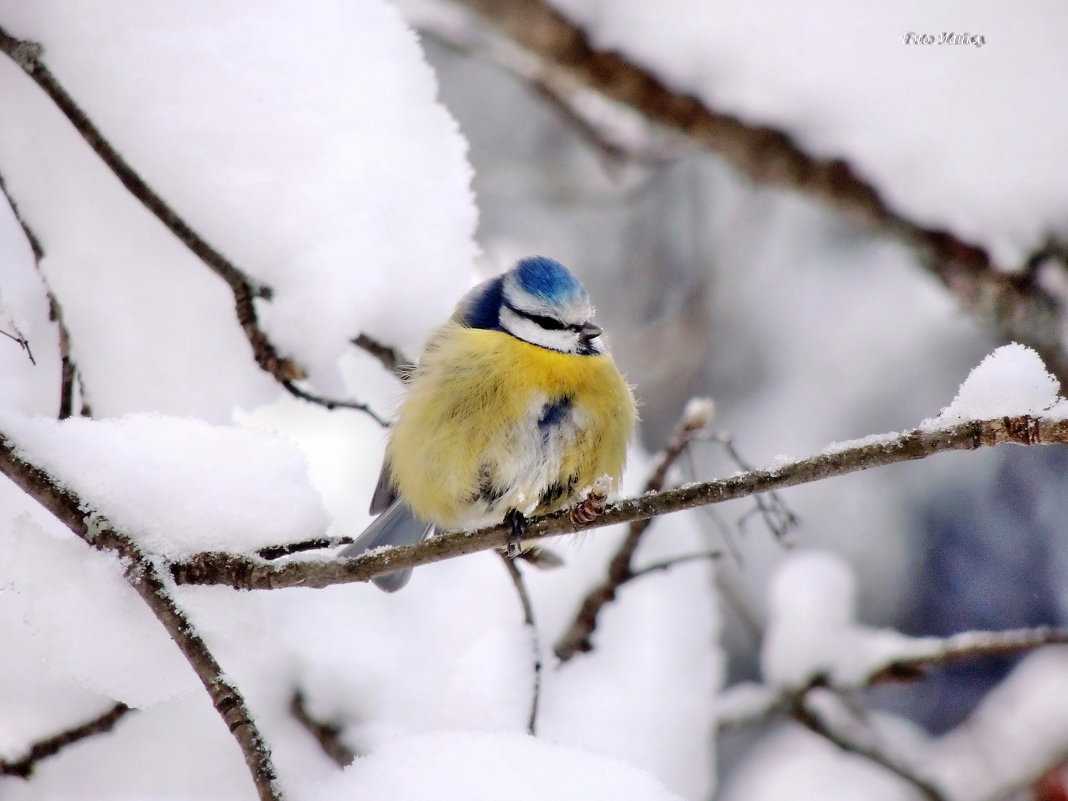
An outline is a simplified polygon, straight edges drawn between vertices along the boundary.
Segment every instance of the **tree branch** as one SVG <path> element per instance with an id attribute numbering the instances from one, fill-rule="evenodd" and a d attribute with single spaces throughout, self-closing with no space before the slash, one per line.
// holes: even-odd
<path id="1" fill-rule="evenodd" d="M 605 579 L 590 590 L 582 602 L 570 626 L 555 644 L 554 652 L 562 664 L 580 652 L 590 652 L 593 648 L 592 635 L 596 628 L 600 612 L 606 605 L 614 600 L 619 587 L 634 578 L 633 557 L 653 519 L 638 519 L 630 522 L 627 535 L 609 563 Z M 659 456 L 644 489 L 644 493 L 655 493 L 663 488 L 668 471 L 696 435 L 707 426 L 711 418 L 712 406 L 710 401 L 691 401 L 667 445 Z"/>
<path id="2" fill-rule="evenodd" d="M 1026 271 L 1014 276 L 996 268 L 986 251 L 943 230 L 927 228 L 890 208 L 877 191 L 841 159 L 825 160 L 808 155 L 789 135 L 771 128 L 746 124 L 737 118 L 711 109 L 695 96 L 674 91 L 652 73 L 617 53 L 594 48 L 585 32 L 543 0 L 461 0 L 467 6 L 484 16 L 520 45 L 567 70 L 582 83 L 713 150 L 745 177 L 759 184 L 786 187 L 820 200 L 850 219 L 893 237 L 918 251 L 922 262 L 973 314 L 993 325 L 1003 339 L 1031 345 L 1064 384 L 1068 386 L 1068 354 L 1061 340 L 1061 303 Z"/>
<path id="3" fill-rule="evenodd" d="M 945 638 L 928 653 L 895 660 L 870 678 L 871 683 L 892 680 L 910 679 L 922 676 L 925 668 L 948 663 L 992 656 L 1001 656 L 1025 653 L 1046 645 L 1059 644 L 1068 644 L 1068 628 L 1043 626 L 1000 631 L 971 631 L 961 633 Z"/>
<path id="4" fill-rule="evenodd" d="M 208 692 L 213 704 L 241 748 L 261 801 L 281 801 L 282 797 L 270 752 L 237 687 L 228 679 L 206 644 L 174 599 L 170 591 L 170 579 L 131 537 L 110 525 L 104 517 L 89 510 L 85 502 L 55 482 L 49 475 L 17 456 L 10 440 L 0 432 L 0 470 L 24 491 L 36 500 L 79 537 L 93 547 L 116 554 L 121 558 L 128 583 L 137 592 L 168 631 Z"/>
<path id="5" fill-rule="evenodd" d="M 617 168 L 628 162 L 646 165 L 667 162 L 672 155 L 667 148 L 656 148 L 649 141 L 648 129 L 644 135 L 635 136 L 635 122 L 647 129 L 653 127 L 632 109 L 610 101 L 594 90 L 581 84 L 558 65 L 522 48 L 479 15 L 452 2 L 439 0 L 406 8 L 406 18 L 421 35 L 456 53 L 476 58 L 495 67 L 523 83 L 542 99 L 576 132 L 579 137 L 602 156 L 609 168 Z"/>
<path id="6" fill-rule="evenodd" d="M 42 61 L 43 49 L 39 44 L 17 39 L 0 26 L 0 50 L 12 59 L 50 98 L 87 143 L 133 196 L 203 263 L 225 281 L 234 296 L 236 318 L 251 347 L 254 359 L 259 367 L 270 375 L 293 396 L 331 409 L 346 408 L 365 412 L 381 425 L 388 424 L 365 404 L 327 398 L 300 388 L 295 382 L 306 377 L 305 369 L 294 361 L 281 355 L 260 327 L 254 301 L 258 298 L 270 300 L 271 288 L 255 281 L 197 233 L 140 175 L 114 147 Z"/>
<path id="7" fill-rule="evenodd" d="M 924 428 L 862 441 L 858 444 L 843 443 L 818 455 L 764 469 L 743 472 L 729 477 L 623 500 L 608 506 L 603 514 L 589 524 L 573 523 L 566 510 L 529 520 L 524 535 L 524 542 L 642 519 L 816 481 L 874 467 L 925 458 L 934 454 L 1011 443 L 1025 445 L 1068 443 L 1068 421 L 1025 415 L 962 423 L 934 430 Z M 223 584 L 242 589 L 271 589 L 296 586 L 314 588 L 349 582 L 362 582 L 386 573 L 507 545 L 510 527 L 504 524 L 471 532 L 449 532 L 417 544 L 379 549 L 344 560 L 320 559 L 274 564 L 257 558 L 237 554 L 206 552 L 170 565 L 176 582 L 192 584 Z M 6 471 L 4 459 L 0 457 L 0 471 Z"/>
<path id="8" fill-rule="evenodd" d="M 119 702 L 97 717 L 52 736 L 35 742 L 23 756 L 15 760 L 0 760 L 0 776 L 9 775 L 27 779 L 32 775 L 37 762 L 55 755 L 67 746 L 92 736 L 108 732 L 126 715 L 134 710 L 123 703 Z"/>
<path id="9" fill-rule="evenodd" d="M 926 668 L 967 660 L 1026 653 L 1048 645 L 1068 644 L 1068 628 L 1043 626 L 1039 627 L 997 631 L 969 631 L 943 638 L 922 638 L 922 642 L 928 646 L 922 654 L 912 654 L 892 660 L 866 678 L 865 687 L 884 682 L 922 679 Z M 736 688 L 741 687 L 747 700 L 739 706 L 738 711 L 720 716 L 718 726 L 724 728 L 757 723 L 777 714 L 788 713 L 798 694 L 825 684 L 825 677 L 818 677 L 805 688 L 785 694 L 772 687 L 749 681 L 727 689 L 725 695 L 729 697 Z"/>

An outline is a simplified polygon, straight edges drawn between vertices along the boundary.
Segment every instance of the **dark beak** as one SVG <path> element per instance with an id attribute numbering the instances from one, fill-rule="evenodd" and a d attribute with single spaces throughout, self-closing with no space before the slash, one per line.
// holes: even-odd
<path id="1" fill-rule="evenodd" d="M 591 322 L 585 322 L 579 330 L 579 336 L 585 343 L 597 337 L 603 332 L 602 328 Z"/>

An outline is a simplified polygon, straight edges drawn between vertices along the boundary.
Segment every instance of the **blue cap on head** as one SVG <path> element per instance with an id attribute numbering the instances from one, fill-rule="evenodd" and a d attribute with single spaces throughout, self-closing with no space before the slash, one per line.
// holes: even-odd
<path id="1" fill-rule="evenodd" d="M 521 288 L 532 295 L 543 298 L 555 304 L 563 304 L 587 299 L 586 290 L 579 280 L 563 265 L 552 259 L 539 256 L 535 256 L 521 260 L 514 269 L 516 280 Z"/>

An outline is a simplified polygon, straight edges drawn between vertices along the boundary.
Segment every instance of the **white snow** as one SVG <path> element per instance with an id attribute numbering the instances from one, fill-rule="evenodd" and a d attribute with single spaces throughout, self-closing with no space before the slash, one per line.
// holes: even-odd
<path id="1" fill-rule="evenodd" d="M 829 798 L 870 801 L 916 801 L 919 797 L 912 786 L 868 760 L 846 753 L 831 743 L 797 726 L 788 726 L 775 731 L 756 746 L 746 757 L 732 780 L 723 790 L 723 801 L 780 801 L 786 797 L 794 801 L 825 801 Z"/>
<path id="2" fill-rule="evenodd" d="M 1001 685 L 992 691 L 971 716 L 956 729 L 929 744 L 925 752 L 930 772 L 948 788 L 952 799 L 987 801 L 1005 797 L 1009 792 L 1038 778 L 1045 770 L 1062 762 L 1068 747 L 1068 735 L 1063 724 L 1068 714 L 1068 695 L 1063 691 L 1068 675 L 1068 647 L 1054 647 L 1041 650 L 1025 658 Z"/>
<path id="3" fill-rule="evenodd" d="M 739 725 L 760 721 L 771 713 L 779 699 L 778 694 L 768 685 L 750 681 L 743 681 L 732 685 L 720 693 L 717 704 L 717 722 L 721 727 Z"/>
<path id="4" fill-rule="evenodd" d="M 313 383 L 329 394 L 342 390 L 334 364 L 358 332 L 388 333 L 392 344 L 414 350 L 431 324 L 441 322 L 473 278 L 475 212 L 464 143 L 455 123 L 435 99 L 437 85 L 412 33 L 384 0 L 348 4 L 325 1 L 294 6 L 280 0 L 200 0 L 165 9 L 132 0 L 115 0 L 76 7 L 59 0 L 25 3 L 3 0 L 0 18 L 11 33 L 43 43 L 48 66 L 125 157 L 192 227 L 248 274 L 274 288 L 274 301 L 257 303 L 266 329 L 279 348 L 311 370 Z M 56 293 L 70 300 L 67 318 L 97 415 L 150 410 L 226 419 L 234 404 L 257 405 L 276 390 L 248 359 L 248 346 L 237 326 L 229 290 L 165 231 L 111 176 L 36 87 L 6 58 L 0 60 L 0 91 L 5 97 L 5 124 L 0 130 L 0 172 L 47 253 L 41 268 Z M 140 336 L 124 336 L 131 325 Z"/>
<path id="5" fill-rule="evenodd" d="M 201 687 L 194 673 L 147 606 L 123 578 L 123 567 L 116 557 L 93 550 L 72 536 L 44 530 L 24 516 L 0 528 L 0 546 L 5 557 L 0 560 L 0 605 L 14 609 L 23 626 L 9 633 L 5 650 L 17 641 L 47 674 L 135 707 L 147 707 Z M 68 715 L 69 725 L 81 721 Z"/>
<path id="6" fill-rule="evenodd" d="M 780 565 L 770 586 L 769 617 L 761 654 L 761 668 L 764 681 L 772 687 L 793 690 L 803 688 L 816 679 L 823 679 L 836 688 L 861 686 L 874 674 L 896 660 L 928 654 L 937 646 L 937 640 L 911 638 L 892 630 L 866 627 L 856 621 L 856 581 L 851 568 L 840 557 L 828 552 L 811 550 L 796 553 Z"/>
<path id="7" fill-rule="evenodd" d="M 1059 382 L 1047 370 L 1039 355 L 1031 348 L 1014 343 L 998 348 L 973 369 L 958 391 L 952 403 L 941 411 L 936 419 L 924 422 L 925 428 L 935 428 L 963 421 L 990 419 L 1004 416 L 1041 415 L 1059 402 Z"/>
<path id="8" fill-rule="evenodd" d="M 0 410 L 0 429 L 15 442 L 18 452 L 32 464 L 39 466 L 152 552 L 175 558 L 209 550 L 251 551 L 257 548 L 320 536 L 326 531 L 327 519 L 318 494 L 309 482 L 305 457 L 287 438 L 262 431 L 212 425 L 196 420 L 140 413 L 113 420 L 27 418 Z"/>
<path id="9" fill-rule="evenodd" d="M 436 732 L 393 741 L 360 759 L 338 776 L 307 794 L 309 801 L 346 801 L 355 797 L 388 798 L 398 801 L 529 801 L 619 801 L 681 801 L 682 797 L 670 792 L 650 774 L 624 762 L 582 749 L 567 747 L 513 733 Z"/>
<path id="10" fill-rule="evenodd" d="M 713 108 L 755 124 L 781 128 L 816 158 L 844 158 L 884 196 L 890 207 L 927 228 L 946 229 L 989 250 L 1004 268 L 1017 268 L 1053 232 L 1065 233 L 1068 188 L 1052 165 L 1068 162 L 1068 108 L 1059 101 L 1066 62 L 1062 41 L 1062 5 L 1055 0 L 1030 3 L 1026 14 L 994 0 L 943 0 L 939 3 L 905 2 L 856 3 L 834 0 L 818 3 L 673 0 L 653 4 L 643 0 L 552 0 L 553 5 L 588 30 L 595 45 L 622 51 L 679 91 L 694 93 Z M 936 43 L 945 31 L 983 36 L 984 45 L 905 44 L 908 33 L 932 35 Z"/>

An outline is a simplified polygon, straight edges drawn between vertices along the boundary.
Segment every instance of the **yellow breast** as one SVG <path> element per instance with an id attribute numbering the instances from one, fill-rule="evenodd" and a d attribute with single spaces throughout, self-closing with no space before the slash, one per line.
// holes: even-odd
<path id="1" fill-rule="evenodd" d="M 568 505 L 580 491 L 604 474 L 618 480 L 623 470 L 626 448 L 636 418 L 632 394 L 609 355 L 577 356 L 537 347 L 501 332 L 467 328 L 451 322 L 435 333 L 416 371 L 392 433 L 387 452 L 395 487 L 416 515 L 444 529 L 464 529 L 500 522 L 509 508 L 540 513 Z"/>

